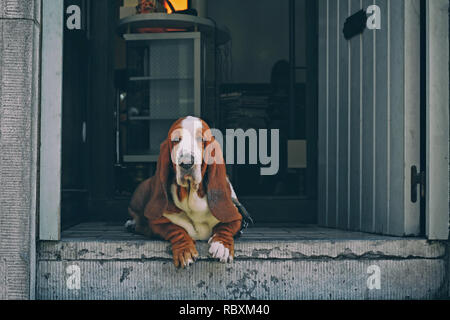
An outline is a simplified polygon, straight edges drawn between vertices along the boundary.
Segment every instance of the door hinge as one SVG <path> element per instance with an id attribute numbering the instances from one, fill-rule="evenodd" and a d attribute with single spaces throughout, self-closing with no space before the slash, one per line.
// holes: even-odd
<path id="1" fill-rule="evenodd" d="M 420 189 L 420 197 L 421 199 L 425 199 L 425 172 L 419 172 L 416 166 L 412 166 L 411 171 L 411 201 L 415 204 L 418 200 L 418 193 L 417 188 L 419 185 Z"/>

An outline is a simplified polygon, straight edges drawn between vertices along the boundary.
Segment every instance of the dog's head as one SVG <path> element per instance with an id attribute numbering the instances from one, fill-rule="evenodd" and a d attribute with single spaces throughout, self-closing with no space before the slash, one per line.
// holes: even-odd
<path id="1" fill-rule="evenodd" d="M 242 218 L 231 200 L 231 189 L 227 179 L 225 163 L 220 145 L 215 139 L 205 121 L 195 117 L 185 117 L 176 121 L 169 130 L 167 138 L 161 145 L 155 178 L 153 180 L 152 194 L 145 215 L 151 220 L 158 219 L 172 205 L 168 195 L 169 181 L 175 180 L 180 187 L 197 190 L 202 186 L 206 193 L 210 210 L 220 222 L 229 222 Z"/>
<path id="2" fill-rule="evenodd" d="M 175 174 L 176 181 L 178 185 L 187 188 L 191 188 L 198 189 L 205 173 L 203 169 L 205 166 L 204 155 L 205 147 L 210 144 L 212 139 L 209 126 L 201 119 L 193 117 L 187 117 L 179 120 L 174 123 L 169 131 L 168 138 L 169 148 L 171 157 L 171 161 Z"/>

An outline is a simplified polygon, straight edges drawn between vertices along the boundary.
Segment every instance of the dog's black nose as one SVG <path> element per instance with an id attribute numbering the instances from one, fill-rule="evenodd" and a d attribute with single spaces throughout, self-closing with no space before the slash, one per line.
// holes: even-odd
<path id="1" fill-rule="evenodd" d="M 193 155 L 188 155 L 186 156 L 181 156 L 180 159 L 179 164 L 184 170 L 188 170 L 192 168 L 194 166 L 194 162 L 195 160 Z"/>

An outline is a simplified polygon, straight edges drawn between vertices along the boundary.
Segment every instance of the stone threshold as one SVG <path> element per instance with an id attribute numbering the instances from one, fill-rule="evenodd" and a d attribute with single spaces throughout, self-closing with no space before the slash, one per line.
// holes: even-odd
<path id="1" fill-rule="evenodd" d="M 253 228 L 246 230 L 243 236 L 236 240 L 235 247 L 235 260 L 264 259 L 273 259 L 277 260 L 294 259 L 307 260 L 326 259 L 443 259 L 446 253 L 445 243 L 436 241 L 432 242 L 419 238 L 400 238 L 368 234 L 359 232 L 352 232 L 309 226 L 292 228 L 281 227 L 277 228 Z M 42 261 L 63 260 L 132 260 L 142 261 L 154 259 L 171 259 L 170 245 L 167 241 L 154 240 L 128 233 L 121 226 L 104 223 L 87 223 L 76 226 L 62 233 L 63 240 L 58 242 L 38 242 L 38 260 Z M 200 255 L 199 260 L 211 260 L 208 255 L 208 244 L 203 241 L 197 241 L 197 248 Z"/>
<path id="2" fill-rule="evenodd" d="M 221 300 L 274 299 L 314 300 L 332 299 L 440 299 L 448 297 L 446 242 L 432 242 L 418 238 L 398 238 L 319 228 L 313 226 L 293 228 L 250 228 L 235 244 L 235 261 L 231 264 L 223 264 L 209 258 L 207 242 L 197 242 L 200 259 L 188 269 L 176 269 L 173 265 L 169 242 L 148 239 L 127 233 L 122 226 L 103 224 L 83 224 L 65 231 L 60 242 L 38 242 L 37 299 L 54 300 L 64 299 L 101 300 L 117 299 L 122 300 L 172 299 L 191 300 L 217 299 Z M 380 288 L 370 288 L 371 277 L 379 277 Z M 75 276 L 79 276 L 79 289 L 71 288 L 72 281 Z"/>

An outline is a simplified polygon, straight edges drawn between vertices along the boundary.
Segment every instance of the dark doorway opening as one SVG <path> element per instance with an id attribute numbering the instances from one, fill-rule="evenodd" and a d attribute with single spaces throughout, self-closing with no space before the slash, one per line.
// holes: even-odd
<path id="1" fill-rule="evenodd" d="M 211 1 L 208 13 L 214 23 L 224 25 L 230 30 L 231 42 L 208 52 L 211 44 L 214 49 L 217 40 L 213 36 L 202 45 L 202 82 L 202 95 L 201 116 L 213 127 L 221 129 L 280 129 L 280 170 L 276 176 L 260 176 L 260 165 L 228 165 L 228 173 L 241 201 L 259 224 L 282 225 L 317 224 L 317 95 L 318 5 L 316 1 L 288 1 L 277 4 L 277 8 L 270 10 L 273 1 L 261 1 L 257 4 L 237 1 Z M 130 144 L 130 138 L 133 133 L 128 126 L 125 139 L 121 121 L 122 116 L 129 122 L 130 106 L 120 106 L 121 93 L 129 93 L 129 74 L 130 56 L 120 56 L 129 51 L 118 34 L 120 1 L 94 0 L 80 0 L 80 5 L 87 7 L 86 26 L 79 36 L 65 35 L 65 50 L 64 60 L 69 70 L 77 70 L 80 78 L 75 82 L 73 74 L 66 76 L 64 91 L 65 100 L 63 121 L 69 125 L 63 127 L 63 184 L 62 229 L 79 223 L 92 221 L 123 222 L 127 219 L 127 207 L 133 191 L 140 182 L 154 174 L 156 161 L 125 162 L 123 144 Z M 240 7 L 238 16 L 233 14 L 232 7 Z M 79 185 L 73 187 L 70 182 L 79 180 Z M 138 138 L 131 141 L 137 145 L 141 142 Z M 79 98 L 66 102 L 73 95 Z M 161 129 L 160 137 L 168 133 Z M 75 144 L 81 148 L 71 148 Z"/>

